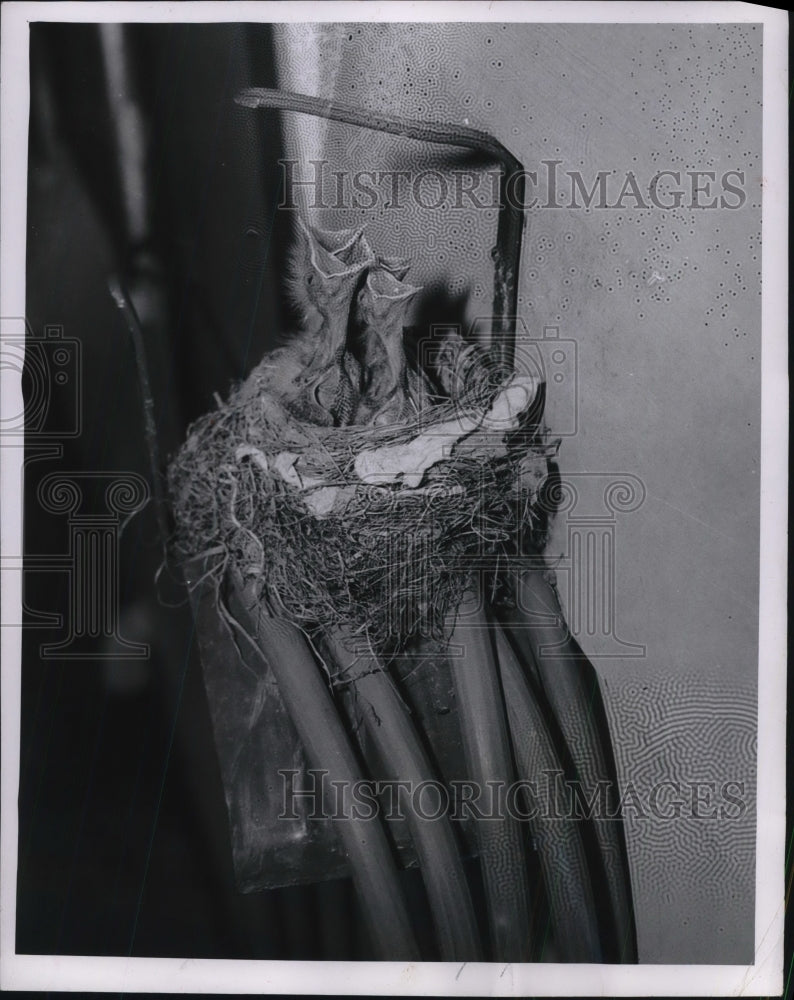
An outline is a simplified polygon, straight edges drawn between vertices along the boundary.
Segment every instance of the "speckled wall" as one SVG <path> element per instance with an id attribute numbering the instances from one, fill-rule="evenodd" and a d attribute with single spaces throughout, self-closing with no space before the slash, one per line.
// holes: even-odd
<path id="1" fill-rule="evenodd" d="M 760 271 L 761 28 L 751 25 L 333 25 L 281 25 L 275 35 L 280 87 L 413 118 L 471 125 L 495 135 L 534 174 L 520 277 L 520 315 L 525 327 L 516 355 L 546 364 L 549 425 L 561 438 L 559 469 L 579 499 L 563 507 L 551 545 L 574 629 L 603 676 L 623 780 L 637 789 L 640 805 L 627 818 L 642 962 L 749 962 L 753 954 L 755 689 L 757 654 L 761 302 Z M 312 158 L 348 179 L 357 171 L 441 171 L 449 186 L 429 172 L 416 197 L 395 209 L 376 183 L 376 202 L 330 184 L 322 212 L 311 209 L 314 187 L 300 187 L 296 201 L 331 228 L 366 220 L 369 240 L 386 252 L 410 253 L 415 262 L 411 277 L 446 301 L 450 320 L 488 317 L 496 208 L 455 195 L 452 171 L 486 172 L 494 166 L 429 146 L 296 116 L 286 116 L 287 145 L 296 179 L 310 179 Z M 649 789 L 665 779 L 679 782 L 688 805 L 667 820 L 642 809 Z M 739 782 L 741 805 L 730 807 L 723 795 L 725 782 Z"/>

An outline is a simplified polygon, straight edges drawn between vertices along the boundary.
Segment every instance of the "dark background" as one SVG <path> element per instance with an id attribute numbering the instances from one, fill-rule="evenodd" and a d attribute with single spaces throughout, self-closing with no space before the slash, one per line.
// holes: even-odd
<path id="1" fill-rule="evenodd" d="M 126 26 L 123 37 L 129 60 L 126 87 L 144 118 L 136 137 L 146 150 L 145 233 L 135 232 L 124 207 L 120 152 L 97 25 L 35 24 L 31 31 L 31 117 L 28 202 L 27 315 L 33 332 L 55 323 L 82 343 L 82 434 L 64 443 L 62 459 L 32 461 L 35 441 L 27 441 L 25 554 L 63 553 L 67 544 L 64 523 L 36 503 L 36 483 L 52 469 L 148 473 L 139 393 L 129 339 L 106 287 L 110 273 L 122 274 L 143 317 L 162 455 L 177 447 L 189 422 L 213 406 L 213 395 L 247 372 L 269 343 L 281 309 L 273 290 L 280 233 L 274 230 L 275 167 L 280 139 L 275 119 L 243 112 L 231 101 L 238 88 L 275 83 L 268 26 Z M 121 545 L 121 635 L 151 645 L 147 661 L 44 661 L 38 650 L 54 636 L 28 620 L 23 647 L 17 950 L 22 953 L 270 958 L 364 957 L 349 885 L 345 882 L 244 895 L 235 892 L 225 806 L 188 607 L 170 608 L 161 602 L 184 599 L 174 588 L 152 586 L 163 553 L 151 504 L 125 528 Z M 67 613 L 67 578 L 58 572 L 26 573 L 25 607 Z M 50 432 L 69 421 L 56 400 L 47 417 Z"/>

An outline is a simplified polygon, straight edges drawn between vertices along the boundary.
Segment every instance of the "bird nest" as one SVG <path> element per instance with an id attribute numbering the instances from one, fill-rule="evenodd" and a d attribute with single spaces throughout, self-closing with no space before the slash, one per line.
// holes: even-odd
<path id="1" fill-rule="evenodd" d="M 399 372 L 395 384 L 404 386 L 422 379 L 421 404 L 401 405 L 399 419 L 342 424 L 340 418 L 308 419 L 293 388 L 313 365 L 297 349 L 272 352 L 219 408 L 195 422 L 167 471 L 175 525 L 173 548 L 179 560 L 206 559 L 206 576 L 218 585 L 232 567 L 272 609 L 311 633 L 342 625 L 379 653 L 397 650 L 416 634 L 439 636 L 473 566 L 494 565 L 517 551 L 525 534 L 543 530 L 537 511 L 551 446 L 532 415 L 537 383 L 486 362 L 488 355 L 456 338 L 436 352 L 437 370 Z M 364 363 L 353 391 L 367 403 L 367 415 L 382 412 L 381 400 L 374 400 Z M 310 266 L 318 269 L 316 234 L 306 233 L 313 255 Z M 291 380 L 272 377 L 289 369 L 291 361 L 298 376 Z M 340 398 L 338 390 L 329 395 L 329 414 Z M 366 287 L 358 292 L 358 314 L 367 313 L 361 301 Z M 331 351 L 339 371 L 345 362 Z"/>

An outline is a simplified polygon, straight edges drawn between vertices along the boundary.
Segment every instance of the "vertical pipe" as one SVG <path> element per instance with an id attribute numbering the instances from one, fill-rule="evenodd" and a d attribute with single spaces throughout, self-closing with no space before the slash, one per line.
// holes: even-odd
<path id="1" fill-rule="evenodd" d="M 611 917 L 610 926 L 604 927 L 606 961 L 636 962 L 636 938 L 627 851 L 622 822 L 614 815 L 619 797 L 616 766 L 606 714 L 597 674 L 566 626 L 556 590 L 545 571 L 539 569 L 516 574 L 516 620 L 512 635 L 523 648 L 529 667 L 536 672 L 545 698 L 560 730 L 577 779 L 594 794 L 600 783 L 607 791 L 607 816 L 598 809 L 590 821 L 603 874 L 601 881 Z"/>
<path id="2" fill-rule="evenodd" d="M 508 733 L 505 705 L 488 622 L 484 616 L 479 587 L 460 604 L 449 643 L 463 648 L 462 656 L 449 658 L 460 722 L 464 755 L 469 777 L 481 794 L 492 794 L 501 788 L 503 794 L 498 797 L 496 816 L 476 819 L 476 834 L 485 890 L 493 961 L 525 962 L 530 960 L 532 947 L 531 939 L 526 861 L 519 822 L 506 811 L 504 800 L 507 789 L 514 782 L 514 770 Z"/>
<path id="3" fill-rule="evenodd" d="M 272 672 L 312 767 L 329 773 L 329 781 L 323 782 L 323 792 L 329 796 L 326 806 L 335 817 L 341 811 L 345 817 L 338 820 L 337 828 L 349 857 L 360 905 L 378 958 L 382 960 L 418 960 L 420 956 L 400 887 L 397 868 L 378 817 L 362 818 L 352 805 L 353 790 L 363 777 L 336 707 L 303 635 L 289 622 L 271 617 L 261 605 L 253 615 L 247 609 L 257 605 L 245 597 L 240 579 L 234 576 L 229 591 L 229 609 L 239 626 L 240 633 L 246 637 Z M 344 798 L 341 810 L 337 808 L 336 789 L 340 789 Z"/>
<path id="4" fill-rule="evenodd" d="M 564 961 L 579 962 L 602 962 L 597 915 L 585 852 L 576 818 L 566 816 L 561 818 L 550 815 L 550 802 L 535 802 L 536 813 L 528 812 L 528 826 L 537 846 L 541 870 L 551 913 L 554 946 Z M 540 793 L 540 783 L 559 771 L 559 759 L 540 707 L 503 629 L 494 624 L 493 632 L 507 707 L 511 738 L 515 756 L 519 782 L 527 782 Z"/>
<path id="5" fill-rule="evenodd" d="M 447 815 L 431 819 L 420 816 L 409 802 L 407 819 L 424 880 L 442 959 L 446 961 L 476 961 L 482 958 L 476 919 L 458 848 Z M 350 638 L 340 634 L 326 636 L 326 641 L 337 664 L 346 667 L 352 658 L 355 666 L 344 673 L 354 687 L 359 700 L 366 708 L 365 722 L 367 730 L 389 771 L 389 778 L 408 782 L 412 791 L 433 780 L 431 766 L 409 719 L 408 714 L 381 662 L 370 655 L 356 658 Z"/>

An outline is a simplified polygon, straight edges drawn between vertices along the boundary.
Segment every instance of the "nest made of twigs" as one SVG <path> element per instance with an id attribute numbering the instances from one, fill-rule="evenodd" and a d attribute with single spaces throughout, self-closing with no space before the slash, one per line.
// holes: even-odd
<path id="1" fill-rule="evenodd" d="M 280 613 L 310 632 L 342 624 L 377 650 L 398 646 L 416 633 L 440 635 L 450 607 L 456 603 L 473 560 L 492 560 L 515 552 L 523 534 L 541 528 L 535 510 L 551 447 L 537 427 L 521 427 L 499 448 L 467 448 L 465 438 L 452 453 L 426 470 L 419 486 L 362 482 L 356 471 L 356 459 L 364 450 L 410 442 L 420 434 L 486 405 L 498 387 L 480 382 L 455 402 L 441 401 L 404 423 L 383 427 L 318 427 L 293 418 L 270 395 L 233 392 L 229 400 L 191 426 L 186 441 L 169 465 L 168 482 L 175 523 L 172 546 L 179 560 L 206 558 L 209 577 L 219 584 L 231 564 Z M 287 482 L 281 457 L 286 454 L 310 477 L 311 490 L 299 479 Z"/>

